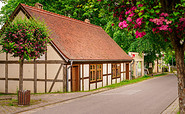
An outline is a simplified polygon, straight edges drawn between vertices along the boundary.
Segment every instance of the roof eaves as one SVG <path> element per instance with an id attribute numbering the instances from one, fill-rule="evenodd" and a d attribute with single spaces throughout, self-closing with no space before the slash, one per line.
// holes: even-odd
<path id="1" fill-rule="evenodd" d="M 108 60 L 100 60 L 102 59 L 98 60 L 99 59 L 95 60 L 88 60 L 82 59 L 74 60 L 76 59 L 72 59 L 68 61 L 79 62 L 123 62 L 121 61 L 126 62 L 130 62 L 134 59 L 122 59 Z"/>
<path id="2" fill-rule="evenodd" d="M 61 50 L 57 49 L 59 48 L 53 43 L 55 42 L 50 41 L 50 43 L 54 48 L 60 55 L 67 63 L 69 61 L 68 57 L 67 57 L 63 54 Z"/>

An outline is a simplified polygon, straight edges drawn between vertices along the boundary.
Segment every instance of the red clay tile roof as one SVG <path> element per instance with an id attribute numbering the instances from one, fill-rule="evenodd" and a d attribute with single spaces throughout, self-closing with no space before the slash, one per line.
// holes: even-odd
<path id="1" fill-rule="evenodd" d="M 52 41 L 65 57 L 72 60 L 108 60 L 106 61 L 113 60 L 132 60 L 132 58 L 125 53 L 117 44 L 101 27 L 81 21 L 64 16 L 53 13 L 40 9 L 33 7 L 27 5 L 21 4 L 26 11 L 33 17 L 43 20 L 51 31 L 51 33 L 50 37 Z"/>

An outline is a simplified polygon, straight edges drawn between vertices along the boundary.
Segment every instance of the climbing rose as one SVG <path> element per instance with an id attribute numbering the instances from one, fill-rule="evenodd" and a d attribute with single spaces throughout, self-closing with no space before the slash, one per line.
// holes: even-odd
<path id="1" fill-rule="evenodd" d="M 136 21 L 137 24 L 140 25 L 141 25 L 143 18 L 137 18 Z"/>
<path id="2" fill-rule="evenodd" d="M 136 38 L 140 37 L 140 38 L 144 36 L 145 34 L 146 36 L 146 32 L 140 32 L 136 31 L 135 35 L 136 33 Z"/>
<path id="3" fill-rule="evenodd" d="M 179 20 L 180 22 L 185 21 L 185 18 L 180 18 Z"/>
<path id="4" fill-rule="evenodd" d="M 170 16 L 166 13 L 161 13 L 160 16 L 164 16 L 165 17 Z"/>
<path id="5" fill-rule="evenodd" d="M 131 17 L 127 17 L 127 20 L 131 22 L 132 21 Z"/>
<path id="6" fill-rule="evenodd" d="M 121 22 L 119 23 L 119 27 L 122 29 L 127 27 L 128 25 L 126 21 Z"/>
<path id="7" fill-rule="evenodd" d="M 129 17 L 133 17 L 134 15 L 133 11 L 129 16 Z"/>
<path id="8" fill-rule="evenodd" d="M 142 7 L 144 5 L 140 4 L 139 3 L 138 7 Z"/>
<path id="9" fill-rule="evenodd" d="M 159 27 L 159 30 L 168 30 L 168 25 L 161 25 L 163 26 Z"/>

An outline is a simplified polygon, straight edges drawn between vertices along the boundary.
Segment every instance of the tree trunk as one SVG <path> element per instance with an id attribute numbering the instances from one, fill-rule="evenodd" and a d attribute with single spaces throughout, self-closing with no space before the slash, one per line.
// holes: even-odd
<path id="1" fill-rule="evenodd" d="M 170 36 L 171 42 L 175 51 L 176 64 L 177 68 L 178 85 L 178 89 L 179 103 L 180 112 L 181 114 L 185 114 L 185 73 L 184 69 L 185 71 L 184 58 L 184 47 L 185 43 L 180 43 L 181 41 L 181 39 L 177 37 L 175 36 L 177 36 L 175 32 L 173 32 Z M 174 31 L 176 31 L 175 29 Z"/>
<path id="2" fill-rule="evenodd" d="M 178 80 L 178 91 L 179 101 L 180 113 L 183 114 L 185 113 L 185 82 L 184 67 L 184 52 L 183 48 L 177 47 L 176 51 L 175 49 L 176 61 L 177 68 Z"/>
<path id="3" fill-rule="evenodd" d="M 20 60 L 20 67 L 19 72 L 20 70 L 19 75 L 19 90 L 23 90 L 23 60 Z"/>

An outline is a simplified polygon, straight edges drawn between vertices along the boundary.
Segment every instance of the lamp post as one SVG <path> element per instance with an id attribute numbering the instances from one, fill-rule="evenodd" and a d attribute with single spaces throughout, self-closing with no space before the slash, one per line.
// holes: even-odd
<path id="1" fill-rule="evenodd" d="M 173 53 L 172 55 L 172 73 L 173 71 Z"/>

